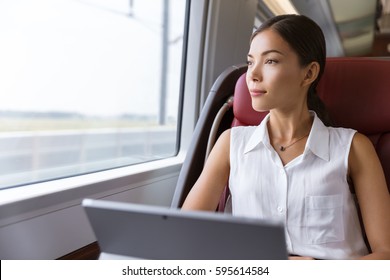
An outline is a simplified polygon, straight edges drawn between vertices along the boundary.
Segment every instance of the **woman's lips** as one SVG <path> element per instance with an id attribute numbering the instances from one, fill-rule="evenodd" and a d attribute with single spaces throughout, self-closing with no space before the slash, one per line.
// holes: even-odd
<path id="1" fill-rule="evenodd" d="M 256 97 L 256 96 L 260 96 L 264 95 L 267 91 L 258 89 L 250 89 L 249 91 L 251 96 Z"/>

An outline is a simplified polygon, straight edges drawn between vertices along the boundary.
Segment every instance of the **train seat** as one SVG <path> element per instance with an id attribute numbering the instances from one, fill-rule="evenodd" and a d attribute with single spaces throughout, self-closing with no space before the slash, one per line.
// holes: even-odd
<path id="1" fill-rule="evenodd" d="M 332 58 L 327 60 L 324 74 L 317 88 L 319 95 L 325 104 L 334 125 L 332 126 L 338 126 L 352 128 L 367 136 L 372 142 L 376 150 L 384 170 L 388 189 L 390 190 L 390 112 L 389 108 L 390 102 L 390 81 L 389 77 L 390 69 L 390 59 L 368 58 Z"/>
<path id="2" fill-rule="evenodd" d="M 328 58 L 324 74 L 317 88 L 318 93 L 326 106 L 334 126 L 339 126 L 353 128 L 368 136 L 373 143 L 380 159 L 386 176 L 387 185 L 390 191 L 390 111 L 389 107 L 390 101 L 390 80 L 387 75 L 390 71 L 390 60 L 375 58 Z M 214 142 L 208 139 L 210 135 L 215 134 L 217 138 L 221 132 L 229 127 L 243 125 L 258 125 L 266 114 L 257 112 L 252 109 L 251 101 L 245 80 L 246 65 L 227 69 L 216 81 L 209 95 L 194 132 L 193 140 L 180 173 L 172 203 L 172 207 L 180 207 L 191 188 L 200 174 L 203 167 L 204 158 L 206 157 L 207 143 Z M 212 127 L 213 120 L 218 114 L 218 109 L 224 106 L 234 110 L 224 110 L 224 116 L 220 118 L 217 129 Z M 227 187 L 220 202 L 219 211 L 223 211 L 228 193 Z M 226 101 L 232 93 L 234 100 L 232 105 Z"/>

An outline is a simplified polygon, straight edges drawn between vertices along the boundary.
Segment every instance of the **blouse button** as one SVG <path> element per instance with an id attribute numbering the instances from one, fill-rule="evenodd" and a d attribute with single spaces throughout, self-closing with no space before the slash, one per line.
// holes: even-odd
<path id="1" fill-rule="evenodd" d="M 280 206 L 277 207 L 278 212 L 282 213 L 283 212 L 283 208 Z"/>

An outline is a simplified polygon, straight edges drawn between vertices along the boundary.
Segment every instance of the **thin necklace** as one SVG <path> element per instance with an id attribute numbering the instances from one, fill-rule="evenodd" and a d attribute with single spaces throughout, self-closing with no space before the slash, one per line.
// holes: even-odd
<path id="1" fill-rule="evenodd" d="M 290 147 L 299 141 L 303 139 L 308 136 L 310 135 L 308 134 L 306 135 L 305 135 L 294 142 L 286 146 L 281 145 L 279 150 L 282 152 L 283 152 Z"/>

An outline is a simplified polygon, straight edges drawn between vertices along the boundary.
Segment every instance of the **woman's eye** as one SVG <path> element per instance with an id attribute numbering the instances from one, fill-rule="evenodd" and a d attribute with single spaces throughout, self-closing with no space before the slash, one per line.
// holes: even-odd
<path id="1" fill-rule="evenodd" d="M 265 64 L 275 64 L 279 61 L 272 59 L 267 59 L 265 62 Z"/>
<path id="2" fill-rule="evenodd" d="M 247 64 L 248 66 L 252 65 L 252 61 L 247 60 Z"/>

